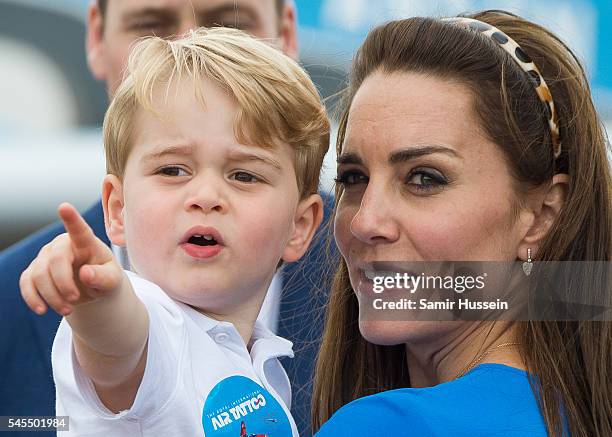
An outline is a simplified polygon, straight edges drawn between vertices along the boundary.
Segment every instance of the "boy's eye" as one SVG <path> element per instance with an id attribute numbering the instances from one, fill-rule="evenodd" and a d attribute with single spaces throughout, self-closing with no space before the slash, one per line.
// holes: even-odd
<path id="1" fill-rule="evenodd" d="M 165 176 L 185 176 L 189 174 L 183 168 L 176 166 L 168 166 L 160 169 L 157 173 L 162 175 Z"/>
<path id="2" fill-rule="evenodd" d="M 249 173 L 242 171 L 238 171 L 232 174 L 232 178 L 237 181 L 245 183 L 254 183 L 259 181 L 259 178 Z"/>
<path id="3" fill-rule="evenodd" d="M 348 170 L 346 171 L 339 172 L 337 177 L 335 178 L 335 182 L 342 185 L 346 187 L 354 185 L 366 183 L 368 182 L 368 178 L 363 172 L 356 170 Z"/>

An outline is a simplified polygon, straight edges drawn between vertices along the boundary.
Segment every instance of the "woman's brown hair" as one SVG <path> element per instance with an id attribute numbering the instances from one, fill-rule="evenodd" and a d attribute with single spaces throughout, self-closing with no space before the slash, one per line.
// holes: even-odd
<path id="1" fill-rule="evenodd" d="M 414 72 L 459 82 L 472 90 L 475 111 L 486 133 L 502 149 L 519 193 L 550 181 L 554 173 L 568 173 L 569 183 L 565 203 L 556 221 L 538 250 L 537 259 L 549 261 L 610 261 L 612 257 L 612 185 L 605 132 L 595 110 L 584 71 L 576 57 L 564 43 L 545 28 L 503 11 L 485 11 L 468 16 L 497 27 L 515 40 L 536 64 L 551 90 L 558 113 L 563 152 L 555 161 L 544 104 L 538 99 L 533 84 L 513 59 L 490 39 L 464 28 L 432 18 L 413 18 L 391 22 L 372 30 L 360 48 L 353 63 L 337 140 L 337 152 L 341 154 L 351 101 L 364 80 L 373 73 Z M 564 419 L 572 436 L 612 436 L 612 322 L 576 321 L 516 322 L 521 355 L 530 373 L 530 381 L 550 435 L 563 435 Z M 382 346 L 369 343 L 361 337 L 358 327 L 358 303 L 350 284 L 346 264 L 341 259 L 333 283 L 326 318 L 325 332 L 317 363 L 313 400 L 313 427 L 315 431 L 340 407 L 357 398 L 391 389 L 411 386 L 404 345 Z M 336 203 L 342 194 L 340 186 L 336 188 Z"/>

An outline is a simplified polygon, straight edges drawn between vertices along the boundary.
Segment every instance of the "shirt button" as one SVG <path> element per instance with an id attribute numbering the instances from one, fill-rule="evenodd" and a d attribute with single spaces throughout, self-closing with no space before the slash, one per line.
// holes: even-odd
<path id="1" fill-rule="evenodd" d="M 220 333 L 216 333 L 214 338 L 217 343 L 224 343 L 229 339 L 229 335 L 227 333 L 223 332 L 218 332 Z"/>

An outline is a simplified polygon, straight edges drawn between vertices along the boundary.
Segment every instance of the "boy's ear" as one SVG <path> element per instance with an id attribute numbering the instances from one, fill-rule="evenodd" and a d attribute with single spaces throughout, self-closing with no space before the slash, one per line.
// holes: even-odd
<path id="1" fill-rule="evenodd" d="M 124 202 L 123 195 L 123 186 L 121 180 L 115 175 L 109 174 L 104 177 L 102 193 L 102 202 L 104 213 L 104 218 L 106 233 L 112 243 L 119 246 L 125 246 L 124 216 L 123 215 Z"/>
<path id="2" fill-rule="evenodd" d="M 103 18 L 98 6 L 98 2 L 94 1 L 89 5 L 87 18 L 86 43 L 86 50 L 88 66 L 93 76 L 98 80 L 103 81 L 107 79 L 107 71 L 104 50 L 105 52 L 104 29 Z"/>
<path id="3" fill-rule="evenodd" d="M 313 194 L 304 199 L 299 202 L 294 221 L 294 230 L 283 252 L 282 260 L 286 262 L 294 262 L 300 259 L 304 254 L 308 248 L 316 231 L 323 219 L 323 203 L 320 194 Z"/>
<path id="4" fill-rule="evenodd" d="M 555 174 L 550 184 L 543 193 L 536 196 L 535 205 L 531 206 L 529 212 L 530 218 L 528 227 L 522 240 L 519 245 L 517 257 L 521 259 L 527 259 L 528 249 L 531 249 L 532 258 L 536 255 L 541 244 L 557 218 L 565 202 L 568 189 L 569 176 L 566 174 Z"/>

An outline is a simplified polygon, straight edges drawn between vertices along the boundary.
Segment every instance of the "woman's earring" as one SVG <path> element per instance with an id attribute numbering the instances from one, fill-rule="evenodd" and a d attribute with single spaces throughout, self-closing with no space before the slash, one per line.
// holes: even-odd
<path id="1" fill-rule="evenodd" d="M 533 267 L 533 263 L 531 259 L 531 250 L 532 249 L 528 248 L 528 260 L 522 264 L 522 267 L 524 272 L 526 276 L 529 276 L 531 272 Z"/>

